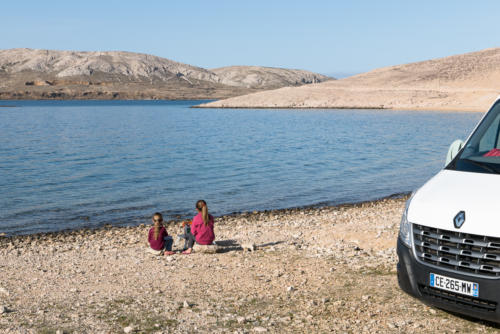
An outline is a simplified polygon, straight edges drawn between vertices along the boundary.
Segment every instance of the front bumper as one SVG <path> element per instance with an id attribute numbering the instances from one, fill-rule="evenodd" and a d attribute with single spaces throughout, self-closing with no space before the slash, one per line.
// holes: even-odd
<path id="1" fill-rule="evenodd" d="M 500 300 L 500 279 L 487 279 L 474 276 L 465 275 L 428 266 L 421 263 L 416 260 L 411 249 L 405 246 L 398 237 L 397 248 L 397 252 L 399 260 L 397 265 L 398 283 L 402 290 L 430 305 L 453 312 L 498 323 L 500 323 L 500 307 L 498 307 Z M 433 288 L 429 286 L 430 273 L 438 274 L 462 280 L 475 282 L 479 284 L 479 297 L 477 298 L 462 295 Z"/>

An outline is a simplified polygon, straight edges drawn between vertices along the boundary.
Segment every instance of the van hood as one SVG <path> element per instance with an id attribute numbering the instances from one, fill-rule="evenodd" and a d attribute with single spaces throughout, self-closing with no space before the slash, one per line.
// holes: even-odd
<path id="1" fill-rule="evenodd" d="M 464 233 L 496 237 L 500 237 L 500 175 L 447 170 L 442 170 L 415 193 L 408 208 L 407 218 L 409 222 L 431 227 Z M 459 229 L 454 226 L 454 219 L 460 211 L 465 211 L 465 221 Z"/>

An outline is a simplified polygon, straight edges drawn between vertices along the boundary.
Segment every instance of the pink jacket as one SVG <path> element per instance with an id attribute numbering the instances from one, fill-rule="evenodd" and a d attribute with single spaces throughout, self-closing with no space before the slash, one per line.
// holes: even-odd
<path id="1" fill-rule="evenodd" d="M 214 229 L 214 218 L 209 214 L 209 222 L 206 226 L 203 221 L 202 214 L 198 213 L 193 219 L 191 228 L 191 232 L 195 237 L 197 243 L 203 245 L 207 245 L 212 244 L 215 238 Z"/>
<path id="2" fill-rule="evenodd" d="M 154 239 L 154 227 L 152 227 L 149 231 L 148 236 L 148 240 L 152 249 L 155 250 L 159 250 L 163 249 L 164 245 L 164 237 L 168 236 L 168 234 L 165 228 L 165 227 L 162 226 L 159 232 L 158 239 Z"/>

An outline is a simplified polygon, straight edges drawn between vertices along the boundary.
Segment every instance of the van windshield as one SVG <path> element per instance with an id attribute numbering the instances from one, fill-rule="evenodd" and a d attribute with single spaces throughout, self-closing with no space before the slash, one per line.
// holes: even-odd
<path id="1" fill-rule="evenodd" d="M 483 173 L 500 173 L 500 101 L 493 106 L 472 135 L 461 152 L 447 168 L 456 170 Z"/>

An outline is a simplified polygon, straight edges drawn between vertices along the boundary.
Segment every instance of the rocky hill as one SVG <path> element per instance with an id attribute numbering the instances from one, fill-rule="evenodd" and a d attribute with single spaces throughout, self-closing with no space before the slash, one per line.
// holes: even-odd
<path id="1" fill-rule="evenodd" d="M 229 66 L 210 70 L 219 77 L 219 82 L 226 85 L 253 88 L 269 89 L 274 88 L 279 88 L 287 86 L 300 86 L 305 84 L 316 83 L 332 80 L 332 78 L 319 74 L 303 70 L 288 69 L 254 66 Z"/>
<path id="2" fill-rule="evenodd" d="M 458 110 L 485 111 L 500 93 L 500 47 L 471 53 L 414 63 L 387 67 L 339 80 L 299 87 L 289 87 L 214 102 L 203 106 L 210 107 L 311 108 L 375 108 L 433 110 Z"/>
<path id="3" fill-rule="evenodd" d="M 326 80 L 323 76 L 305 71 L 292 70 L 268 68 L 259 72 L 254 71 L 249 75 L 256 84 L 241 83 L 234 76 L 229 79 L 225 70 L 221 77 L 216 72 L 151 55 L 128 52 L 87 52 L 21 49 L 0 50 L 0 99 L 29 99 L 48 98 L 71 99 L 207 99 L 230 97 L 272 88 L 309 83 L 318 80 Z M 240 73 L 244 72 L 245 67 L 241 67 Z"/>

